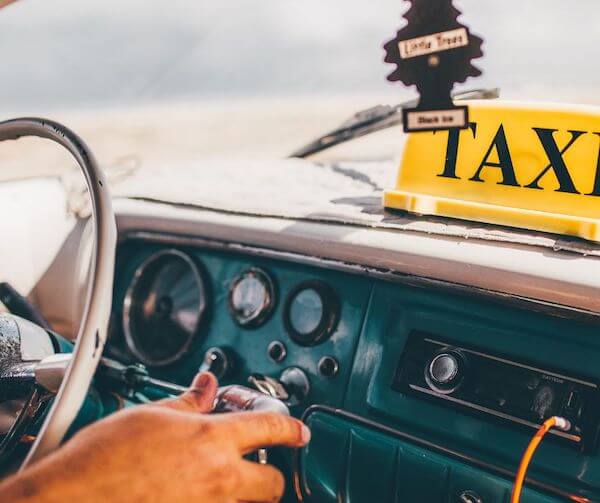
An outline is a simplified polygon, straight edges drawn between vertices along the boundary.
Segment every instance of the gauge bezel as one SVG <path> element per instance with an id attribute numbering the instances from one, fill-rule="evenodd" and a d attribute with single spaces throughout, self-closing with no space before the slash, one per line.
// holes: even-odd
<path id="1" fill-rule="evenodd" d="M 294 287 L 287 296 L 284 309 L 283 316 L 284 325 L 286 330 L 294 342 L 302 346 L 316 346 L 326 341 L 335 331 L 340 320 L 341 304 L 338 296 L 332 287 L 325 283 L 319 280 L 309 280 L 301 283 Z M 323 305 L 323 314 L 319 323 L 315 330 L 307 334 L 303 334 L 299 332 L 294 328 L 290 318 L 291 308 L 292 302 L 301 291 L 314 289 L 320 297 Z"/>
<path id="2" fill-rule="evenodd" d="M 318 362 L 317 367 L 319 374 L 323 377 L 327 379 L 334 379 L 339 373 L 340 367 L 339 362 L 334 356 L 328 355 L 324 355 Z M 333 366 L 330 373 L 324 372 L 323 367 L 326 362 L 330 362 Z"/>
<path id="3" fill-rule="evenodd" d="M 208 290 L 204 275 L 198 263 L 189 255 L 177 249 L 165 249 L 152 254 L 138 266 L 128 287 L 124 298 L 122 322 L 124 338 L 128 348 L 131 352 L 141 363 L 153 367 L 162 367 L 176 363 L 189 353 L 199 334 L 206 317 Z M 167 358 L 157 359 L 149 357 L 145 352 L 139 348 L 131 326 L 132 320 L 132 312 L 134 308 L 134 295 L 139 283 L 148 269 L 155 265 L 157 261 L 162 260 L 170 256 L 183 260 L 190 267 L 190 273 L 193 274 L 201 292 L 200 301 L 198 307 L 198 321 L 194 330 L 179 350 Z"/>
<path id="4" fill-rule="evenodd" d="M 228 306 L 232 317 L 237 324 L 245 328 L 257 328 L 265 323 L 269 318 L 273 312 L 277 301 L 275 282 L 267 272 L 257 267 L 251 267 L 236 276 L 230 285 L 229 289 Z M 261 307 L 256 313 L 249 317 L 244 317 L 233 307 L 233 297 L 235 289 L 242 281 L 249 277 L 253 277 L 259 280 L 265 288 L 266 292 L 266 296 Z"/>

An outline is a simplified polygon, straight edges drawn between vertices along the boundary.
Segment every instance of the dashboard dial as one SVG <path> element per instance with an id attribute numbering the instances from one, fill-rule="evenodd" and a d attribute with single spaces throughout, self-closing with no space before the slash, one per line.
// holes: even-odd
<path id="1" fill-rule="evenodd" d="M 235 279 L 230 288 L 229 304 L 233 317 L 238 324 L 245 327 L 257 327 L 266 321 L 274 308 L 275 300 L 275 291 L 273 282 L 267 273 L 255 268 L 244 272 Z"/>
<path id="2" fill-rule="evenodd" d="M 340 305 L 338 297 L 331 287 L 324 283 L 317 281 L 307 281 L 294 288 L 287 298 L 284 313 L 284 323 L 288 332 L 293 340 L 297 343 L 304 346 L 312 346 L 324 342 L 334 331 L 339 320 L 340 310 Z"/>
<path id="3" fill-rule="evenodd" d="M 463 382 L 466 373 L 467 361 L 465 356 L 459 351 L 449 349 L 442 351 L 435 355 L 427 365 L 425 371 L 425 379 L 430 388 L 439 393 L 444 394 L 450 394 L 457 390 Z"/>
<path id="4" fill-rule="evenodd" d="M 200 269 L 189 256 L 176 250 L 165 250 L 152 255 L 137 270 L 125 296 L 123 315 L 123 327 L 127 344 L 132 353 L 143 363 L 150 366 L 161 366 L 171 364 L 182 358 L 190 349 L 198 332 L 206 311 L 206 288 Z"/>

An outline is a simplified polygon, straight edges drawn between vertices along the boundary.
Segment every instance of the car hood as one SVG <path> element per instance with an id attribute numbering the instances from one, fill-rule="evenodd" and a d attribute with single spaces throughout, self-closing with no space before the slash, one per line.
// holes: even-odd
<path id="1" fill-rule="evenodd" d="M 174 166 L 146 166 L 113 184 L 112 190 L 115 197 L 139 198 L 171 203 L 195 206 L 225 212 L 294 219 L 319 219 L 358 224 L 376 221 L 370 214 L 381 207 L 381 195 L 383 188 L 393 183 L 395 176 L 395 167 L 393 162 L 317 163 L 296 159 L 279 160 L 223 161 L 214 160 L 195 162 Z"/>
<path id="2" fill-rule="evenodd" d="M 403 212 L 385 210 L 382 205 L 382 190 L 394 186 L 398 164 L 393 161 L 369 162 L 326 162 L 318 163 L 297 159 L 280 160 L 222 161 L 210 160 L 185 163 L 174 166 L 166 165 L 144 166 L 130 172 L 113 177 L 112 190 L 114 198 L 136 199 L 240 215 L 333 223 L 351 226 L 378 228 L 388 231 L 417 232 L 438 235 L 449 238 L 492 240 L 506 243 L 530 245 L 591 255 L 600 255 L 600 246 L 577 239 L 538 232 L 444 218 L 413 215 Z"/>

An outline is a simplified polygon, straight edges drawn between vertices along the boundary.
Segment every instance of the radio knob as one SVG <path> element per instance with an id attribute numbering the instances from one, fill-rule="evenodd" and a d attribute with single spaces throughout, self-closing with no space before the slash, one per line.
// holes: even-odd
<path id="1" fill-rule="evenodd" d="M 446 394 L 451 393 L 456 390 L 463 380 L 465 363 L 464 358 L 460 353 L 450 351 L 437 354 L 430 361 L 425 370 L 425 377 L 428 385 L 435 391 Z"/>

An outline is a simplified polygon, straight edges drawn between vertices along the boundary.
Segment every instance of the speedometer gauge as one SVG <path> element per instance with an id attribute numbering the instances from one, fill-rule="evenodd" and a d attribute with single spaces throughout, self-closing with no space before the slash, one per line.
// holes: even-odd
<path id="1" fill-rule="evenodd" d="M 126 342 L 130 350 L 142 363 L 152 366 L 161 366 L 171 364 L 179 360 L 189 351 L 198 332 L 206 310 L 206 288 L 199 268 L 189 256 L 176 250 L 166 250 L 154 254 L 137 269 L 126 295 L 124 304 L 123 323 Z"/>
<path id="2" fill-rule="evenodd" d="M 230 309 L 235 320 L 239 325 L 246 327 L 256 327 L 264 323 L 271 313 L 275 303 L 275 298 L 274 285 L 268 274 L 256 268 L 252 268 L 238 276 L 233 282 L 230 289 L 229 303 Z"/>

